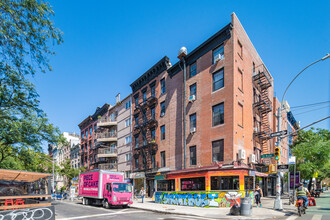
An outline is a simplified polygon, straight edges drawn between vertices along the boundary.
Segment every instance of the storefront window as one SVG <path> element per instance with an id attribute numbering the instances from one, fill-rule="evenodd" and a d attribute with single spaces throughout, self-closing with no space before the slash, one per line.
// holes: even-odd
<path id="1" fill-rule="evenodd" d="M 254 190 L 253 183 L 253 176 L 245 176 L 244 178 L 245 186 L 245 190 Z"/>
<path id="2" fill-rule="evenodd" d="M 239 176 L 214 176 L 212 177 L 211 178 L 211 190 L 239 190 Z"/>
<path id="3" fill-rule="evenodd" d="M 205 190 L 205 177 L 199 177 L 197 178 L 189 178 L 181 179 L 181 191 L 201 191 Z"/>
<path id="4" fill-rule="evenodd" d="M 157 191 L 175 191 L 175 180 L 173 179 L 169 180 L 157 180 Z"/>

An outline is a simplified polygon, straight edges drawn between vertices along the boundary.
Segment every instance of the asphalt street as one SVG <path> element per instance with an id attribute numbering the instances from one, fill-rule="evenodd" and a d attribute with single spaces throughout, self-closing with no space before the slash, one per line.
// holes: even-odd
<path id="1" fill-rule="evenodd" d="M 181 215 L 164 214 L 141 210 L 130 208 L 118 208 L 106 209 L 102 207 L 96 206 L 85 206 L 79 203 L 62 202 L 58 201 L 54 203 L 55 207 L 56 217 L 57 220 L 73 220 L 84 219 L 103 220 L 111 218 L 117 218 L 121 220 L 131 219 L 156 220 L 154 219 L 163 220 L 188 220 L 188 219 L 192 220 L 196 220 L 207 219 L 211 220 L 213 218 L 205 218 L 193 216 Z"/>

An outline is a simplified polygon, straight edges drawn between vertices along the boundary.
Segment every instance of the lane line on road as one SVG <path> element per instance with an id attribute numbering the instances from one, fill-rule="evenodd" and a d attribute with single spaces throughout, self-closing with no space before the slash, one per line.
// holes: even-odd
<path id="1" fill-rule="evenodd" d="M 292 215 L 290 216 L 285 220 L 294 220 L 298 218 L 298 216 L 296 215 Z"/>
<path id="2" fill-rule="evenodd" d="M 83 219 L 97 217 L 103 216 L 116 215 L 128 214 L 135 213 L 144 212 L 142 211 L 135 211 L 127 212 L 117 211 L 119 212 L 109 213 L 98 214 L 92 215 L 80 216 L 76 217 L 62 218 L 57 220 L 68 220 Z"/>

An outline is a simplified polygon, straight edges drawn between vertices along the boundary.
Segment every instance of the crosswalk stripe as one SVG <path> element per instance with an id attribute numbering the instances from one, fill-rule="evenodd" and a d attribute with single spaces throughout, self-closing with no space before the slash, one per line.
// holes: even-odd
<path id="1" fill-rule="evenodd" d="M 321 220 L 322 219 L 322 215 L 313 215 L 312 220 Z"/>
<path id="2" fill-rule="evenodd" d="M 286 220 L 294 220 L 299 217 L 295 215 L 293 215 L 289 216 Z"/>

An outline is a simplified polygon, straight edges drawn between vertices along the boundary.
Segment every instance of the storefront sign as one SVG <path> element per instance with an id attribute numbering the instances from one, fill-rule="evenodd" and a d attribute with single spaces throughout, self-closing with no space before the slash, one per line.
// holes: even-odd
<path id="1" fill-rule="evenodd" d="M 293 189 L 294 183 L 294 177 L 295 179 L 295 188 L 298 188 L 299 187 L 300 179 L 300 174 L 299 170 L 298 172 L 296 172 L 295 178 L 293 173 L 290 173 L 290 188 Z"/>
<path id="2" fill-rule="evenodd" d="M 249 176 L 255 176 L 255 171 L 251 170 L 249 170 Z"/>
<path id="3" fill-rule="evenodd" d="M 155 175 L 155 180 L 165 180 L 165 178 L 166 180 L 165 175 L 157 175 L 156 177 Z"/>
<path id="4" fill-rule="evenodd" d="M 141 172 L 137 172 L 135 173 L 131 173 L 130 176 L 131 179 L 141 178 L 145 178 L 145 173 Z"/>

